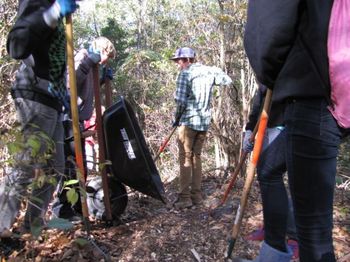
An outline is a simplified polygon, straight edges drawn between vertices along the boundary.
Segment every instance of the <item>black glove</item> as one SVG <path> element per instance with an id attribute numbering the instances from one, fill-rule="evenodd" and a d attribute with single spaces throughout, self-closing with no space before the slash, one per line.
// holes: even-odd
<path id="1" fill-rule="evenodd" d="M 243 143 L 243 144 L 242 148 L 244 152 L 249 153 L 253 150 L 254 144 L 254 143 L 250 141 L 252 135 L 252 131 L 250 130 L 246 130 L 244 134 Z"/>
<path id="2" fill-rule="evenodd" d="M 179 126 L 179 119 L 174 121 L 173 120 L 172 127 L 176 127 Z"/>

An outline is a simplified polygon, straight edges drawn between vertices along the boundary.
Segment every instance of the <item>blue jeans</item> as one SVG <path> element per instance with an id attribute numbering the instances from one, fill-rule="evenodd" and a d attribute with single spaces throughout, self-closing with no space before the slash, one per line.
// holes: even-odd
<path id="1" fill-rule="evenodd" d="M 289 195 L 286 190 L 283 180 L 283 176 L 286 171 L 285 148 L 285 131 L 277 127 L 273 128 L 267 128 L 265 136 L 263 150 L 257 168 L 258 177 L 262 199 L 264 220 L 265 242 L 270 246 L 282 252 L 287 252 L 286 243 L 286 235 L 292 238 L 296 238 L 296 231 L 293 211 L 291 201 Z"/>
<path id="2" fill-rule="evenodd" d="M 334 190 L 338 149 L 341 139 L 341 132 L 334 119 L 327 108 L 327 103 L 325 99 L 320 98 L 318 99 L 300 99 L 290 101 L 287 105 L 285 113 L 286 135 L 286 158 L 289 181 L 293 201 L 300 252 L 300 262 L 319 261 L 331 262 L 335 260 L 332 235 L 333 219 L 333 196 Z"/>

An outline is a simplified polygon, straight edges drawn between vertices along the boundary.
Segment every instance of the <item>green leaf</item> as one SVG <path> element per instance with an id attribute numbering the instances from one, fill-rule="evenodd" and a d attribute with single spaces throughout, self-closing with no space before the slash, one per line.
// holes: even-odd
<path id="1" fill-rule="evenodd" d="M 9 154 L 12 155 L 16 154 L 21 151 L 23 150 L 23 145 L 20 143 L 13 142 L 15 143 L 10 143 L 7 145 L 8 151 L 9 149 Z"/>
<path id="2" fill-rule="evenodd" d="M 72 204 L 70 205 L 73 205 L 77 203 L 79 196 L 79 194 L 77 193 L 75 188 L 72 188 L 68 190 L 66 194 L 68 202 Z"/>
<path id="3" fill-rule="evenodd" d="M 48 183 L 53 185 L 54 186 L 55 186 L 57 185 L 57 181 L 55 177 L 49 177 L 48 179 Z"/>
<path id="4" fill-rule="evenodd" d="M 72 228 L 73 226 L 73 224 L 69 221 L 67 219 L 59 218 L 54 218 L 50 220 L 49 220 L 47 224 L 48 227 L 51 228 L 55 228 L 63 230 L 67 230 Z"/>
<path id="5" fill-rule="evenodd" d="M 81 247 L 83 247 L 89 243 L 89 241 L 83 238 L 77 238 L 76 240 L 75 238 L 75 243 L 76 243 Z"/>
<path id="6" fill-rule="evenodd" d="M 30 228 L 31 233 L 34 238 L 38 238 L 40 235 L 42 231 L 43 227 L 41 223 L 40 219 L 37 218 L 31 223 Z"/>
<path id="7" fill-rule="evenodd" d="M 44 201 L 40 198 L 35 196 L 31 196 L 30 199 L 31 202 L 35 202 L 37 204 L 42 204 Z"/>
<path id="8" fill-rule="evenodd" d="M 40 148 L 40 142 L 37 137 L 33 135 L 34 136 L 30 136 L 27 141 L 26 144 L 28 146 L 32 149 L 32 156 L 37 156 L 39 152 Z"/>
<path id="9" fill-rule="evenodd" d="M 37 177 L 36 182 L 36 183 L 38 187 L 39 188 L 43 187 L 46 181 L 46 176 L 43 174 L 41 174 Z"/>
<path id="10" fill-rule="evenodd" d="M 76 179 L 72 179 L 64 182 L 64 186 L 68 186 L 77 184 L 80 182 Z"/>
<path id="11" fill-rule="evenodd" d="M 31 233 L 34 238 L 38 238 L 40 235 L 42 231 L 43 227 L 41 226 L 32 225 L 31 228 Z"/>

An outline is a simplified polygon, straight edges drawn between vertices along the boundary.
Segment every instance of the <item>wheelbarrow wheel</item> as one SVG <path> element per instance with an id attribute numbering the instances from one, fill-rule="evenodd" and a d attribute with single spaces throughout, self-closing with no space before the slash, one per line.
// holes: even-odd
<path id="1" fill-rule="evenodd" d="M 106 220 L 105 213 L 105 208 L 103 199 L 104 195 L 102 184 L 102 180 L 101 177 L 97 177 L 90 180 L 87 184 L 86 188 L 87 196 L 87 201 L 89 212 L 89 214 L 97 219 Z M 113 219 L 117 219 L 125 210 L 127 205 L 128 200 L 127 193 L 125 186 L 120 182 L 113 177 L 109 177 L 108 180 L 109 191 L 110 195 L 111 211 Z"/>

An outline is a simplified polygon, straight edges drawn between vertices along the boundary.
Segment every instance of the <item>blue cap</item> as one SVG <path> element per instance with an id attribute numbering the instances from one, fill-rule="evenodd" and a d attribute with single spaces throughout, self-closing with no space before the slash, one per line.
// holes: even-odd
<path id="1" fill-rule="evenodd" d="M 191 48 L 187 47 L 183 47 L 176 50 L 172 58 L 169 59 L 174 60 L 182 58 L 194 58 L 196 54 L 195 55 L 195 51 Z"/>

